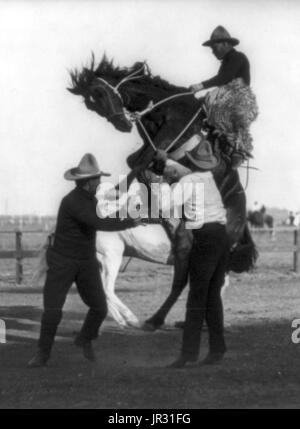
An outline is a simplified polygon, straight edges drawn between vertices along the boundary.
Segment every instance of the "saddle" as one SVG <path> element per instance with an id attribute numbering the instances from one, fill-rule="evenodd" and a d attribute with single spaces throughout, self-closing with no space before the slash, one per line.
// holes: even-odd
<path id="1" fill-rule="evenodd" d="M 217 134 L 223 137 L 226 141 L 225 148 L 233 152 L 238 151 L 246 160 L 250 157 L 253 149 L 252 138 L 250 131 L 250 125 L 258 117 L 258 108 L 255 95 L 249 86 L 245 84 L 241 78 L 238 78 L 225 85 L 219 87 L 207 93 L 204 102 L 204 106 L 207 124 L 214 129 Z"/>

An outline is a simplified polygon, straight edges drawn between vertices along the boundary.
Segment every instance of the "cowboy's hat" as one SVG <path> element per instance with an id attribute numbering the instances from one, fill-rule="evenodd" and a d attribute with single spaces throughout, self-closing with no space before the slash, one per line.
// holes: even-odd
<path id="1" fill-rule="evenodd" d="M 207 46 L 211 47 L 214 43 L 225 42 L 225 41 L 229 43 L 233 46 L 235 46 L 239 44 L 239 40 L 235 38 L 232 38 L 227 30 L 222 26 L 217 26 L 214 30 L 211 35 L 210 40 L 207 41 L 202 44 L 203 46 Z"/>
<path id="2" fill-rule="evenodd" d="M 69 169 L 65 172 L 64 177 L 67 180 L 79 180 L 93 178 L 101 176 L 111 176 L 111 174 L 103 172 L 100 169 L 97 161 L 95 157 L 91 154 L 87 152 L 82 158 L 77 167 Z"/>
<path id="3" fill-rule="evenodd" d="M 188 159 L 197 167 L 203 170 L 212 170 L 218 165 L 219 161 L 214 155 L 210 144 L 207 140 L 202 140 L 193 150 L 185 152 Z"/>

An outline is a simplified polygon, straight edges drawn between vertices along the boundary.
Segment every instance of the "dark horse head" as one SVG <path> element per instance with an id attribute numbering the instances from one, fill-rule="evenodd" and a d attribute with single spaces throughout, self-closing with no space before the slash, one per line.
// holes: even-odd
<path id="1" fill-rule="evenodd" d="M 71 77 L 72 87 L 67 89 L 73 94 L 82 96 L 84 100 L 86 107 L 101 116 L 105 118 L 114 125 L 117 130 L 124 132 L 130 132 L 132 128 L 132 122 L 127 118 L 123 101 L 119 92 L 113 88 L 120 79 L 118 73 L 113 73 L 110 85 L 107 80 L 100 79 L 102 75 L 106 77 L 106 74 L 111 75 L 113 69 L 112 64 L 108 62 L 105 56 L 99 66 L 95 67 L 94 55 L 92 55 L 92 59 L 90 65 L 87 67 L 83 67 L 80 72 L 76 69 L 70 72 Z"/>
<path id="2" fill-rule="evenodd" d="M 129 132 L 133 126 L 129 118 L 130 113 L 141 112 L 148 106 L 150 102 L 156 103 L 171 96 L 188 92 L 187 88 L 175 86 L 157 76 L 153 77 L 147 64 L 142 62 L 135 63 L 132 67 L 124 68 L 117 67 L 104 56 L 96 67 L 93 55 L 89 67 L 85 67 L 80 71 L 76 70 L 71 72 L 72 87 L 68 89 L 74 94 L 83 96 L 87 108 L 106 118 L 117 130 L 124 132 Z M 144 142 L 143 147 L 129 157 L 127 161 L 131 169 L 138 164 L 147 162 L 153 154 L 148 138 L 142 128 L 146 129 L 149 137 L 157 148 L 164 149 L 176 138 L 203 103 L 190 94 L 178 97 L 165 103 L 142 116 L 141 125 L 137 123 L 138 130 Z M 201 129 L 201 121 L 198 117 L 174 146 L 174 150 L 184 141 Z"/>

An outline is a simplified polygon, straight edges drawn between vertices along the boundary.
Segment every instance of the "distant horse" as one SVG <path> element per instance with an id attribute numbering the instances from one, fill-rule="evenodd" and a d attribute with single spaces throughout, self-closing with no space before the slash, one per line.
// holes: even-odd
<path id="1" fill-rule="evenodd" d="M 262 228 L 266 227 L 269 228 L 271 234 L 273 239 L 275 237 L 274 234 L 275 233 L 274 226 L 274 218 L 266 213 L 266 209 L 263 205 L 260 210 L 248 211 L 248 213 L 247 217 L 248 221 L 253 228 Z"/>
<path id="2" fill-rule="evenodd" d="M 137 129 L 143 141 L 143 146 L 127 158 L 127 163 L 132 170 L 128 176 L 129 184 L 135 176 L 149 187 L 149 171 L 147 167 L 152 159 L 155 148 L 166 149 L 171 147 L 178 159 L 184 163 L 184 152 L 178 155 L 178 150 L 184 146 L 189 139 L 200 132 L 203 127 L 205 118 L 202 107 L 203 99 L 198 100 L 185 88 L 172 85 L 158 76 L 153 77 L 147 63 L 137 63 L 131 68 L 116 68 L 105 56 L 96 68 L 93 56 L 90 67 L 84 67 L 81 71 L 75 70 L 71 73 L 72 87 L 68 89 L 74 94 L 83 96 L 86 107 L 104 117 L 120 131 L 129 132 L 132 128 L 132 117 L 135 116 Z M 247 270 L 252 267 L 257 253 L 246 223 L 246 199 L 237 171 L 232 171 L 223 159 L 214 173 L 215 179 L 221 193 L 227 212 L 227 227 L 231 243 L 234 248 L 228 269 L 232 269 L 239 272 Z M 182 231 L 180 244 L 175 250 L 175 273 L 170 295 L 155 315 L 146 321 L 156 329 L 164 322 L 165 317 L 187 283 L 187 273 L 188 257 L 191 246 L 191 231 Z M 144 258 L 139 250 L 145 247 L 146 228 L 160 229 L 160 234 L 164 234 L 162 225 L 147 225 L 141 234 L 135 237 L 126 248 L 120 239 L 120 233 L 107 232 L 98 232 L 97 255 L 102 263 L 103 272 L 114 271 L 107 276 L 116 278 L 119 262 L 114 254 L 115 266 L 108 268 L 105 264 L 107 259 L 105 255 L 110 252 L 113 254 L 116 247 L 120 249 L 130 248 L 133 256 Z M 158 248 L 165 249 L 158 240 L 150 246 L 151 252 Z M 138 234 L 138 228 L 121 234 Z M 106 279 L 104 275 L 104 286 L 107 291 Z M 169 259 L 169 250 L 164 254 Z M 110 285 L 111 290 L 116 285 Z M 139 167 L 144 166 L 144 171 Z M 153 102 L 154 108 L 150 107 Z"/>

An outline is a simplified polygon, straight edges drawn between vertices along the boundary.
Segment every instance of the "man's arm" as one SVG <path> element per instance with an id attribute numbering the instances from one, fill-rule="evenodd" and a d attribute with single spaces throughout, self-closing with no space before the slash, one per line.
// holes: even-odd
<path id="1" fill-rule="evenodd" d="M 103 219 L 98 217 L 96 211 L 96 204 L 81 204 L 79 203 L 69 208 L 70 215 L 74 218 L 80 223 L 94 228 L 95 230 L 112 231 L 117 231 L 132 228 L 138 225 L 140 221 L 129 218 L 127 219 L 121 220 L 117 218 L 105 218 Z"/>
<path id="2" fill-rule="evenodd" d="M 206 89 L 217 86 L 221 86 L 226 84 L 233 80 L 236 76 L 238 71 L 239 71 L 246 59 L 244 56 L 237 54 L 231 56 L 230 60 L 223 63 L 222 64 L 217 75 L 210 79 L 202 82 L 203 89 Z"/>

